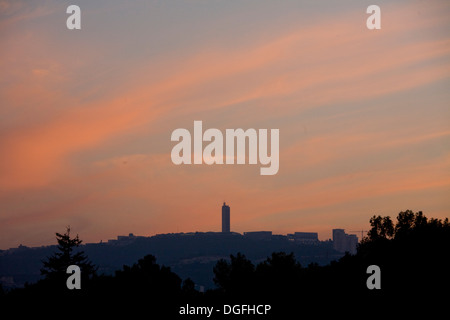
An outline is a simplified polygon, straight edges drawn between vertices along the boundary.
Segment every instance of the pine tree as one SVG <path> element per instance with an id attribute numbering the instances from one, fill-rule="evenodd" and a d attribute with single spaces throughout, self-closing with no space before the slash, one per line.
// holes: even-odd
<path id="1" fill-rule="evenodd" d="M 56 233 L 56 237 L 58 244 L 58 252 L 54 253 L 52 256 L 48 257 L 46 261 L 43 261 L 44 266 L 41 270 L 41 275 L 45 276 L 45 280 L 51 280 L 60 282 L 68 276 L 66 272 L 67 268 L 71 265 L 77 265 L 81 270 L 82 279 L 83 278 L 87 279 L 96 273 L 96 268 L 88 259 L 82 250 L 75 252 L 74 249 L 80 246 L 82 242 L 79 238 L 78 234 L 72 239 L 70 235 L 70 226 L 67 226 L 65 234 Z"/>

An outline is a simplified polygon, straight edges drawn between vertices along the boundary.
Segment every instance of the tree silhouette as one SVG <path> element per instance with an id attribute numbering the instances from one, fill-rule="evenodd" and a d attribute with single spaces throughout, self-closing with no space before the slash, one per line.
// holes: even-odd
<path id="1" fill-rule="evenodd" d="M 188 297 L 196 295 L 195 284 L 190 278 L 186 278 L 182 283 L 181 291 L 183 295 Z"/>
<path id="2" fill-rule="evenodd" d="M 252 289 L 254 282 L 254 266 L 251 261 L 246 258 L 244 254 L 238 253 L 236 256 L 230 255 L 230 263 L 223 259 L 218 261 L 213 269 L 214 275 L 214 283 L 222 290 L 228 293 L 243 294 Z"/>
<path id="3" fill-rule="evenodd" d="M 391 239 L 394 234 L 394 226 L 390 216 L 382 217 L 380 215 L 376 216 L 374 215 L 370 220 L 370 224 L 372 228 L 370 229 L 368 233 L 368 237 L 370 240 L 383 239 Z"/>
<path id="4" fill-rule="evenodd" d="M 450 226 L 447 218 L 443 221 L 439 219 L 435 219 L 431 218 L 430 220 L 420 211 L 415 213 L 410 210 L 399 212 L 395 226 L 389 216 L 382 217 L 374 215 L 370 220 L 371 228 L 368 233 L 366 238 L 363 239 L 362 243 L 365 244 L 382 240 L 395 240 L 406 239 L 410 240 L 418 236 L 430 236 L 434 237 L 442 231 L 448 230 Z"/>
<path id="5" fill-rule="evenodd" d="M 152 255 L 146 255 L 136 263 L 130 266 L 124 265 L 122 269 L 116 271 L 114 276 L 108 276 L 102 275 L 93 279 L 89 293 L 89 297 L 96 298 L 91 301 L 94 309 L 98 307 L 99 298 L 104 302 L 107 307 L 106 314 L 116 317 L 116 310 L 122 310 L 126 309 L 126 317 L 129 318 L 137 317 L 145 313 L 158 319 L 168 318 L 173 319 L 179 309 L 180 297 L 189 298 L 185 296 L 190 292 L 184 292 L 184 296 L 182 295 L 181 286 L 182 281 L 180 277 L 171 271 L 169 267 L 161 266 L 156 263 L 156 258 Z M 194 285 L 191 280 L 186 283 L 186 291 L 192 290 Z"/>
<path id="6" fill-rule="evenodd" d="M 450 240 L 450 225 L 447 218 L 443 220 L 425 217 L 421 211 L 415 213 L 410 210 L 399 212 L 395 226 L 391 223 L 389 217 L 372 217 L 371 222 L 371 229 L 359 246 L 356 259 L 361 259 L 360 263 L 366 266 L 372 264 L 380 266 L 383 273 L 383 292 L 394 295 L 400 292 L 406 295 L 419 292 L 427 292 L 432 293 L 439 285 L 449 281 L 445 275 L 450 267 L 448 256 Z"/>
<path id="7" fill-rule="evenodd" d="M 287 254 L 283 252 L 274 252 L 271 256 L 261 263 L 256 266 L 256 275 L 258 280 L 259 290 L 261 292 L 267 292 L 265 291 L 275 292 L 282 294 L 287 291 L 293 286 L 296 286 L 300 275 L 301 265 L 296 260 L 293 253 Z"/>
<path id="8" fill-rule="evenodd" d="M 48 257 L 46 261 L 43 261 L 43 268 L 41 269 L 41 273 L 45 278 L 45 280 L 50 281 L 58 285 L 58 287 L 65 286 L 65 280 L 68 276 L 66 272 L 67 268 L 71 265 L 77 265 L 81 271 L 82 279 L 89 279 L 96 271 L 96 267 L 88 260 L 83 251 L 79 251 L 75 252 L 75 249 L 81 245 L 82 241 L 77 234 L 73 239 L 70 234 L 71 230 L 70 226 L 67 226 L 65 234 L 56 233 L 56 237 L 58 244 L 58 252 L 54 253 L 52 256 Z"/>
<path id="9" fill-rule="evenodd" d="M 166 266 L 161 266 L 156 263 L 156 258 L 152 255 L 147 255 L 131 266 L 123 266 L 123 269 L 116 271 L 115 278 L 116 284 L 118 289 L 129 292 L 134 295 L 139 295 L 143 296 L 154 295 L 160 298 L 171 295 L 175 293 L 179 293 L 181 286 L 181 279 Z"/>

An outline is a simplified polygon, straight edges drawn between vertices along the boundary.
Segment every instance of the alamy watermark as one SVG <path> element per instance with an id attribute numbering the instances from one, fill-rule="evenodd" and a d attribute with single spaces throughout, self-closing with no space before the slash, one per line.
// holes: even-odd
<path id="1" fill-rule="evenodd" d="M 194 134 L 192 140 L 191 133 L 187 129 L 181 128 L 172 131 L 171 140 L 180 142 L 174 146 L 171 153 L 172 162 L 177 165 L 184 164 L 206 164 L 210 165 L 215 164 L 246 164 L 246 151 L 248 148 L 248 164 L 255 164 L 259 163 L 264 166 L 260 168 L 260 175 L 275 175 L 279 169 L 279 129 L 270 129 L 270 156 L 269 149 L 268 129 L 248 129 L 244 131 L 243 129 L 225 129 L 225 142 L 223 133 L 218 129 L 212 128 L 208 129 L 203 132 L 203 125 L 202 121 L 194 121 Z M 203 148 L 204 141 L 209 143 Z M 193 157 L 192 154 L 192 141 L 193 139 Z"/>
<path id="2" fill-rule="evenodd" d="M 81 289 L 81 271 L 79 266 L 75 265 L 71 265 L 67 268 L 66 273 L 72 275 L 67 278 L 66 283 L 67 288 L 71 290 L 76 289 Z"/>
<path id="3" fill-rule="evenodd" d="M 379 266 L 375 265 L 371 265 L 366 269 L 367 274 L 371 274 L 368 278 L 366 282 L 366 284 L 367 288 L 371 290 L 376 289 L 381 289 L 381 270 Z"/>
<path id="4" fill-rule="evenodd" d="M 67 29 L 72 30 L 81 30 L 81 10 L 79 6 L 75 5 L 69 5 L 66 10 L 66 13 L 71 15 L 67 18 L 66 23 Z M 381 8 L 377 5 L 370 5 L 366 10 L 366 14 L 371 14 L 366 21 L 366 25 L 369 30 L 381 29 Z"/>

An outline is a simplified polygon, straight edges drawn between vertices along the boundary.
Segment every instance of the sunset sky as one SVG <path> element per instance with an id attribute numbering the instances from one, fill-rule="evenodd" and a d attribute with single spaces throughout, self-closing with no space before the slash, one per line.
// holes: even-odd
<path id="1" fill-rule="evenodd" d="M 445 0 L 366 1 L 362 0 L 276 0 L 82 1 L 47 1 L 0 0 L 0 250 L 22 245 L 33 246 L 55 244 L 55 232 L 63 232 L 67 224 L 85 242 L 100 242 L 130 233 L 147 236 L 161 233 L 221 230 L 221 206 L 224 200 L 231 206 L 231 230 L 237 232 L 267 230 L 282 234 L 304 231 L 317 231 L 321 240 L 331 239 L 331 229 L 368 230 L 370 217 L 375 214 L 395 216 L 402 210 L 423 211 L 427 217 L 444 218 L 450 216 L 450 3 Z M 202 120 L 204 129 L 280 129 L 280 170 L 273 176 L 260 176 L 260 165 L 174 165 L 171 160 L 171 132 L 179 127 L 193 131 L 194 120 Z M 381 30 L 368 30 L 366 7 L 375 3 L 381 7 Z M 68 30 L 66 9 L 71 3 L 81 7 L 81 30 Z"/>

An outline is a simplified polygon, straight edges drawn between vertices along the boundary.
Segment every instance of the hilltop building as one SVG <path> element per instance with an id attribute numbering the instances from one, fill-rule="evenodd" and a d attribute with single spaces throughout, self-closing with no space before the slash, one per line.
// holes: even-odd
<path id="1" fill-rule="evenodd" d="M 287 235 L 289 240 L 304 244 L 315 244 L 319 242 L 318 236 L 318 232 L 296 232 L 293 234 L 289 234 Z"/>
<path id="2" fill-rule="evenodd" d="M 117 236 L 117 239 L 111 239 L 107 241 L 107 244 L 110 245 L 119 245 L 124 246 L 122 245 L 127 245 L 133 242 L 137 239 L 142 239 L 147 237 L 141 236 L 136 236 L 132 233 L 128 233 L 130 234 L 127 236 Z"/>
<path id="3" fill-rule="evenodd" d="M 356 254 L 356 250 L 358 242 L 358 239 L 356 235 L 354 235 L 346 234 L 344 229 L 334 229 L 332 230 L 333 240 L 333 246 L 336 251 L 341 252 L 348 252 L 352 254 Z"/>

